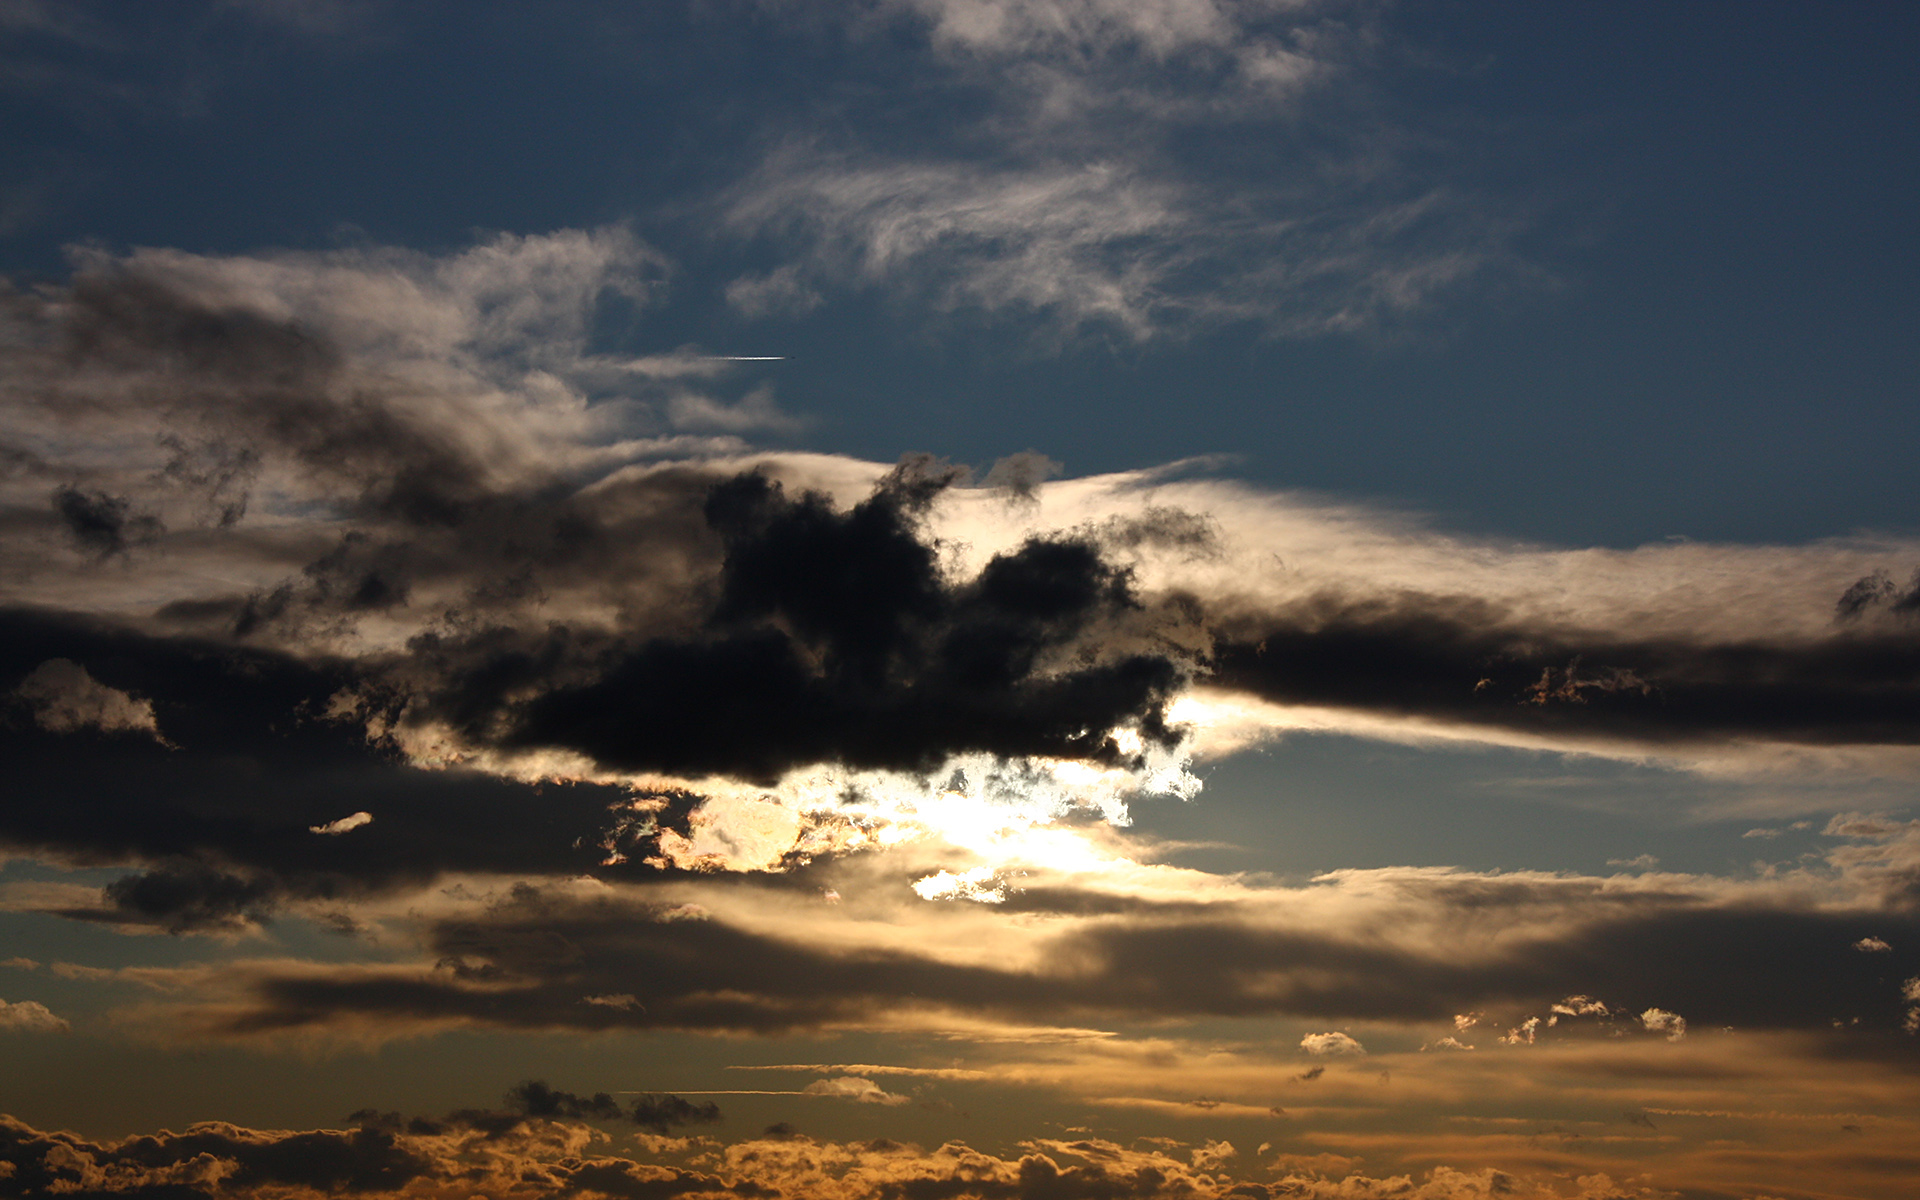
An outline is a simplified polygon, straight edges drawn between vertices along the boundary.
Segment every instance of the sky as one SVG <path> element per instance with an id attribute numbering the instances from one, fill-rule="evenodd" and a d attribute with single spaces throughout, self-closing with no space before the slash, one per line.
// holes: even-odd
<path id="1" fill-rule="evenodd" d="M 1237 0 L 682 0 L 483 5 L 376 0 L 0 1 L 0 1197 L 784 1197 L 796 1200 L 1870 1200 L 1909 1196 L 1920 1173 L 1920 420 L 1917 14 L 1900 7 Z"/>

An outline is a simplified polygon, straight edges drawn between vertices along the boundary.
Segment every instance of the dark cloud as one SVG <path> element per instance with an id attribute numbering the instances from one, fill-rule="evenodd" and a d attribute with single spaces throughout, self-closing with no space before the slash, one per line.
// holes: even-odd
<path id="1" fill-rule="evenodd" d="M 132 513 L 130 500 L 98 492 L 84 492 L 72 485 L 57 489 L 52 498 L 54 511 L 75 542 L 82 548 L 104 557 L 125 553 L 129 547 L 153 542 L 165 529 L 156 517 Z"/>
<path id="2" fill-rule="evenodd" d="M 1850 629 L 1822 639 L 1709 641 L 1647 638 L 1541 626 L 1517 620 L 1496 606 L 1473 598 L 1407 594 L 1388 599 L 1360 600 L 1326 595 L 1274 616 L 1220 619 L 1211 682 L 1283 703 L 1321 705 L 1580 739 L 1617 739 L 1655 743 L 1757 739 L 1814 744 L 1913 744 L 1920 741 L 1920 638 L 1903 629 Z"/>
<path id="3" fill-rule="evenodd" d="M 254 1131 L 222 1123 L 197 1124 L 184 1132 L 133 1137 L 118 1143 L 93 1143 L 70 1133 L 42 1133 L 10 1117 L 0 1116 L 0 1159 L 13 1169 L 0 1179 L 0 1194 L 19 1196 L 54 1194 L 123 1195 L 173 1200 L 200 1200 L 217 1192 L 279 1187 L 305 1188 L 323 1192 L 393 1190 L 432 1172 L 432 1159 L 403 1145 L 392 1133 L 371 1129 L 287 1133 Z M 107 1171 L 117 1176 L 116 1186 L 98 1187 Z"/>
<path id="4" fill-rule="evenodd" d="M 385 1114 L 353 1131 L 269 1131 L 216 1122 L 117 1142 L 89 1140 L 71 1132 L 43 1132 L 11 1117 L 0 1117 L 0 1196 L 63 1194 L 87 1199 L 210 1200 L 215 1196 L 288 1200 L 407 1191 L 438 1195 L 511 1195 L 543 1200 L 584 1195 L 656 1200 L 682 1196 L 801 1197 L 818 1200 L 1318 1200 L 1417 1194 L 1425 1200 L 1480 1200 L 1488 1196 L 1553 1196 L 1579 1200 L 1646 1200 L 1673 1194 L 1641 1183 L 1616 1184 L 1603 1173 L 1580 1179 L 1570 1194 L 1564 1171 L 1555 1178 L 1510 1175 L 1490 1168 L 1466 1173 L 1439 1166 L 1422 1178 L 1263 1172 L 1265 1183 L 1225 1169 L 1233 1147 L 1210 1144 L 1178 1158 L 1186 1144 L 1174 1138 L 1150 1138 L 1151 1149 L 1128 1148 L 1103 1139 L 1035 1139 L 1005 1157 L 950 1140 L 933 1150 L 880 1137 L 868 1142 L 813 1142 L 781 1122 L 759 1137 L 729 1146 L 720 1167 L 708 1156 L 677 1164 L 672 1150 L 635 1158 L 581 1153 L 578 1145 L 460 1124 Z M 1875 1161 L 1856 1155 L 1857 1178 L 1876 1183 L 1911 1173 L 1911 1156 L 1895 1155 Z M 1538 1168 L 1542 1161 L 1531 1151 L 1524 1160 Z"/>
<path id="5" fill-rule="evenodd" d="M 917 519 L 946 480 L 904 468 L 887 477 L 870 497 L 843 513 L 817 492 L 789 496 L 779 483 L 749 473 L 714 485 L 705 512 L 726 546 L 705 638 L 615 644 L 596 654 L 589 681 L 553 688 L 500 714 L 494 693 L 553 677 L 531 653 L 485 659 L 438 702 L 477 740 L 504 726 L 507 746 L 578 749 L 608 767 L 769 780 L 791 767 L 821 762 L 926 771 L 957 752 L 984 751 L 1009 757 L 1040 755 L 1113 764 L 1130 761 L 1111 734 L 1129 726 L 1163 746 L 1177 741 L 1164 709 L 1186 678 L 1184 665 L 1168 653 L 1104 653 L 1096 635 L 1139 610 L 1125 573 L 1108 564 L 1090 541 L 1038 538 L 993 559 L 973 579 L 949 580 Z"/>
<path id="6" fill-rule="evenodd" d="M 1877 609 L 1904 616 L 1920 612 L 1920 569 L 1916 571 L 1907 588 L 1903 592 L 1885 571 L 1877 571 L 1859 579 L 1844 592 L 1836 603 L 1836 619 L 1844 622 L 1856 620 Z"/>
<path id="7" fill-rule="evenodd" d="M 697 1104 L 679 1096 L 668 1094 L 648 1094 L 634 1101 L 628 1114 L 630 1120 L 643 1129 L 660 1134 L 665 1134 L 674 1128 L 694 1124 L 712 1123 L 721 1119 L 720 1109 L 713 1102 Z"/>
<path id="8" fill-rule="evenodd" d="M 279 1131 L 254 1130 L 222 1122 L 201 1122 L 182 1131 L 133 1136 L 117 1142 L 96 1142 L 68 1132 L 44 1133 L 8 1115 L 0 1118 L 0 1196 L 60 1195 L 133 1197 L 142 1200 L 211 1200 L 216 1196 L 298 1196 L 390 1194 L 415 1183 L 428 1185 L 441 1195 L 509 1190 L 518 1195 L 561 1197 L 582 1193 L 640 1197 L 728 1194 L 752 1197 L 778 1194 L 753 1183 L 624 1159 L 576 1157 L 530 1136 L 530 1122 L 578 1117 L 572 1112 L 515 1113 L 466 1110 L 435 1119 L 364 1110 L 350 1118 L 357 1126 L 347 1130 Z M 477 1137 L 476 1153 L 459 1134 Z"/>
<path id="9" fill-rule="evenodd" d="M 1697 894 L 1597 897 L 1598 888 L 1575 881 L 1514 882 L 1488 876 L 1485 894 L 1456 878 L 1452 898 L 1416 885 L 1405 889 L 1403 920 L 1447 928 L 1451 920 L 1514 931 L 1494 941 L 1452 942 L 1441 936 L 1424 950 L 1331 932 L 1283 928 L 1229 911 L 1197 916 L 1179 905 L 1164 915 L 1099 920 L 1055 937 L 1036 957 L 1059 970 L 960 965 L 895 947 L 846 952 L 760 934 L 631 897 L 583 900 L 528 887 L 484 914 L 436 923 L 428 938 L 439 969 L 414 975 L 254 976 L 251 1007 L 225 1025 L 231 1032 L 254 1033 L 372 1021 L 400 1030 L 451 1021 L 515 1028 L 670 1028 L 774 1034 L 898 1018 L 904 1010 L 1052 1024 L 1126 1019 L 1276 1016 L 1399 1022 L 1447 1022 L 1457 1013 L 1479 1010 L 1544 1018 L 1568 997 L 1599 997 L 1614 1012 L 1666 1009 L 1701 1027 L 1822 1030 L 1858 1018 L 1861 1035 L 1896 1039 L 1903 1016 L 1898 980 L 1916 964 L 1860 955 L 1850 947 L 1862 911 L 1803 912 L 1787 907 L 1707 905 Z M 1920 917 L 1874 910 L 1874 920 L 1905 944 L 1920 936 Z M 634 1001 L 617 1006 L 584 1003 L 583 997 L 619 990 Z M 937 912 L 927 910 L 929 944 L 942 940 Z"/>
<path id="10" fill-rule="evenodd" d="M 236 645 L 231 636 L 167 637 L 31 609 L 0 613 L 0 686 L 23 679 L 53 656 L 152 706 L 157 735 L 147 745 L 15 725 L 2 730 L 19 805 L 0 815 L 0 842 L 79 863 L 146 866 L 106 890 L 101 907 L 69 915 L 183 931 L 253 924 L 290 899 L 342 901 L 457 871 L 607 873 L 622 847 L 687 817 L 688 798 L 662 795 L 649 822 L 615 817 L 628 793 L 589 785 L 535 788 L 468 770 L 417 769 L 366 736 L 361 719 L 448 725 L 475 746 L 579 750 L 612 769 L 765 779 L 812 762 L 925 770 L 968 750 L 1131 764 L 1112 734 L 1127 727 L 1164 746 L 1178 740 L 1163 714 L 1188 672 L 1180 657 L 1150 646 L 1118 653 L 1110 639 L 1146 615 L 1123 572 L 1087 540 L 1037 537 L 963 579 L 945 572 L 921 518 L 952 474 L 919 461 L 904 465 L 851 510 L 752 473 L 719 479 L 687 471 L 603 498 L 642 525 L 666 512 L 673 532 L 653 572 L 676 577 L 677 619 L 647 598 L 613 630 L 557 626 L 535 633 L 460 617 L 414 639 L 404 654 L 347 659 Z M 161 617 L 192 624 L 221 611 L 241 636 L 321 613 L 338 617 L 402 607 L 441 549 L 349 533 L 307 567 L 299 583 L 222 608 L 212 600 Z M 620 522 L 578 512 L 573 544 L 538 561 L 540 571 L 588 570 L 581 545 L 611 544 Z M 348 841 L 310 833 L 341 817 L 341 795 L 375 818 Z M 552 517 L 527 540 L 550 545 Z M 251 358 L 208 334 L 219 353 Z M 684 532 L 687 515 L 712 529 Z"/>
<path id="11" fill-rule="evenodd" d="M 418 769 L 368 739 L 359 724 L 325 719 L 331 698 L 364 678 L 348 664 L 189 638 L 155 637 L 48 613 L 0 610 L 0 689 L 28 675 L 49 654 L 81 664 L 102 683 L 147 698 L 166 742 L 90 728 L 53 732 L 23 717 L 0 723 L 0 750 L 8 764 L 9 803 L 0 807 L 0 843 L 13 850 L 83 865 L 146 864 L 148 869 L 107 886 L 101 908 L 71 915 L 174 929 L 230 928 L 260 918 L 285 899 L 341 900 L 425 883 L 450 870 L 571 875 L 602 869 L 613 809 L 633 799 L 625 789 L 584 785 L 530 786 L 465 769 Z M 311 832 L 359 809 L 375 820 L 339 838 Z"/>
<path id="12" fill-rule="evenodd" d="M 103 895 L 117 918 L 137 918 L 154 922 L 175 933 L 204 928 L 238 928 L 261 921 L 279 891 L 273 879 L 263 877 L 245 878 L 211 868 L 203 863 L 190 860 L 119 879 L 103 888 Z"/>
<path id="13" fill-rule="evenodd" d="M 669 1094 L 643 1094 L 625 1108 L 609 1094 L 604 1092 L 585 1097 L 552 1088 L 540 1081 L 529 1081 L 516 1086 L 507 1093 L 507 1107 L 533 1117 L 552 1119 L 584 1119 L 628 1121 L 647 1131 L 663 1135 L 678 1127 L 695 1124 L 709 1124 L 721 1120 L 721 1110 L 713 1103 L 696 1104 L 680 1096 Z"/>

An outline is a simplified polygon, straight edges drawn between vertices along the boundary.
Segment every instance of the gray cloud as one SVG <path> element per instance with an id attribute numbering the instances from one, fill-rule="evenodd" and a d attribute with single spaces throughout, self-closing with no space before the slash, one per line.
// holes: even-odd
<path id="1" fill-rule="evenodd" d="M 1678 1023 L 1632 1014 L 1676 1013 L 1697 1026 L 1824 1031 L 1839 1019 L 1864 1040 L 1896 1037 L 1905 1013 L 1887 977 L 1903 968 L 1852 948 L 1853 932 L 1869 917 L 1898 946 L 1920 933 L 1911 905 L 1810 911 L 1756 894 L 1740 899 L 1708 887 L 1619 889 L 1599 881 L 1447 874 L 1395 878 L 1392 905 L 1355 918 L 1360 928 L 1401 927 L 1411 932 L 1390 944 L 1339 927 L 1277 926 L 1258 898 L 1203 914 L 1181 906 L 1082 916 L 1050 936 L 1034 961 L 1055 966 L 1012 968 L 876 944 L 852 953 L 825 928 L 819 942 L 751 930 L 717 915 L 696 917 L 638 894 L 585 896 L 556 889 L 521 888 L 486 911 L 437 921 L 428 934 L 433 971 L 241 972 L 232 978 L 246 1002 L 218 1019 L 225 1034 L 382 1027 L 398 1032 L 453 1023 L 527 1029 L 681 1029 L 779 1034 L 833 1027 L 984 1020 L 1068 1025 L 1165 1018 L 1272 1017 L 1452 1026 L 1458 1012 L 1497 1013 L 1516 1026 L 1535 1016 L 1528 1040 L 1606 1035 L 1672 1036 Z M 917 910 L 929 946 L 948 941 L 940 931 L 950 908 Z M 584 1005 L 579 998 L 619 987 L 632 1004 Z M 1297 897 L 1333 914 L 1325 898 Z"/>

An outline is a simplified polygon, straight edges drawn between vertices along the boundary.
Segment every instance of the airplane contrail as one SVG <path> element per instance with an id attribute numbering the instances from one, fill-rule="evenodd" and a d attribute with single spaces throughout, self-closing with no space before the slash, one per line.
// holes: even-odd
<path id="1" fill-rule="evenodd" d="M 719 361 L 785 361 L 787 356 L 749 356 L 727 355 L 725 356 L 703 356 L 706 360 Z"/>

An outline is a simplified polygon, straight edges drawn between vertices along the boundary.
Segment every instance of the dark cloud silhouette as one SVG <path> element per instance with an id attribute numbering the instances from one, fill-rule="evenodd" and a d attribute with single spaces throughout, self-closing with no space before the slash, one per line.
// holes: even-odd
<path id="1" fill-rule="evenodd" d="M 8 764 L 10 803 L 0 807 L 0 843 L 13 850 L 82 865 L 144 864 L 146 869 L 107 886 L 101 907 L 69 915 L 182 930 L 233 928 L 260 918 L 285 899 L 341 900 L 424 883 L 449 870 L 521 873 L 647 872 L 646 866 L 603 866 L 612 809 L 633 799 L 627 790 L 583 784 L 536 787 L 468 770 L 419 769 L 369 739 L 356 723 L 325 719 L 331 698 L 364 678 L 351 665 L 191 638 L 156 637 L 48 613 L 0 610 L 0 687 L 27 676 L 49 653 L 84 665 L 104 684 L 147 698 L 165 742 L 92 728 L 52 731 L 18 713 L 0 724 L 0 750 Z M 316 836 L 312 831 L 348 814 L 342 796 L 376 818 L 347 837 Z"/>
<path id="2" fill-rule="evenodd" d="M 659 1134 L 665 1134 L 677 1127 L 715 1122 L 721 1119 L 721 1113 L 717 1105 L 710 1102 L 697 1104 L 677 1095 L 665 1094 L 647 1094 L 635 1100 L 628 1113 L 629 1119 L 640 1128 Z"/>
<path id="3" fill-rule="evenodd" d="M 473 621 L 415 638 L 405 654 L 348 660 L 241 646 L 216 636 L 166 637 L 30 609 L 0 613 L 0 683 L 22 679 L 53 655 L 80 665 L 105 687 L 150 699 L 160 740 L 129 746 L 18 725 L 2 730 L 22 805 L 0 816 L 0 842 L 82 863 L 142 863 L 147 869 L 107 888 L 100 908 L 68 915 L 187 931 L 257 923 L 287 899 L 346 901 L 373 891 L 423 883 L 444 871 L 601 872 L 612 866 L 614 827 L 643 839 L 691 807 L 671 797 L 652 824 L 615 819 L 625 793 L 593 786 L 533 788 L 471 771 L 416 769 L 376 743 L 338 707 L 402 722 L 443 722 L 476 746 L 581 750 L 609 768 L 768 779 L 793 766 L 825 762 L 926 771 L 956 752 L 1058 756 L 1117 766 L 1136 761 L 1112 736 L 1126 727 L 1163 746 L 1178 741 L 1163 714 L 1188 672 L 1179 656 L 1154 647 L 1114 651 L 1108 640 L 1144 614 L 1126 575 L 1087 540 L 1039 537 L 990 561 L 974 578 L 949 578 L 920 520 L 952 474 L 918 461 L 893 472 L 868 499 L 843 512 L 815 492 L 792 496 L 764 475 L 678 476 L 625 494 L 643 518 L 684 504 L 696 485 L 717 544 L 680 556 L 676 572 L 693 575 L 679 628 L 645 600 L 627 632 L 556 627 L 536 635 Z M 404 606 L 427 551 L 351 532 L 306 569 L 302 583 L 228 609 L 243 636 L 297 611 L 345 614 Z M 342 793 L 377 819 L 349 843 L 310 835 L 338 817 Z M 587 542 L 606 532 L 582 518 Z"/>
<path id="4" fill-rule="evenodd" d="M 0 1116 L 0 1196 L 67 1195 L 133 1197 L 143 1200 L 211 1200 L 216 1196 L 298 1196 L 391 1194 L 411 1184 L 425 1184 L 450 1194 L 505 1190 L 528 1196 L 564 1197 L 584 1192 L 636 1197 L 727 1194 L 751 1197 L 779 1194 L 754 1183 L 625 1159 L 575 1157 L 527 1136 L 530 1122 L 601 1115 L 566 1111 L 564 1103 L 547 1113 L 464 1110 L 436 1119 L 365 1110 L 350 1117 L 356 1128 L 344 1130 L 281 1131 L 254 1130 L 223 1122 L 202 1122 L 179 1132 L 138 1135 L 118 1141 L 93 1141 L 69 1132 L 42 1132 L 10 1116 Z M 476 1138 L 482 1152 L 469 1154 L 466 1133 Z"/>
<path id="5" fill-rule="evenodd" d="M 553 688 L 506 715 L 506 745 L 579 749 L 609 767 L 770 779 L 792 767 L 816 762 L 926 771 L 957 752 L 985 751 L 1009 757 L 1041 755 L 1113 764 L 1132 761 L 1111 735 L 1126 726 L 1165 746 L 1178 742 L 1164 709 L 1186 678 L 1185 666 L 1168 652 L 1104 653 L 1098 634 L 1139 609 L 1125 573 L 1107 563 L 1090 541 L 1037 538 L 990 561 L 973 580 L 948 581 L 916 519 L 946 480 L 903 467 L 846 513 L 816 492 L 790 497 L 778 483 L 750 473 L 714 485 L 705 511 L 726 545 L 706 639 L 650 639 L 602 651 L 589 682 Z M 450 703 L 467 713 L 463 728 L 478 739 L 502 719 L 475 686 L 454 686 Z M 516 686 L 533 675 L 526 655 L 518 662 L 495 658 L 469 678 L 501 675 Z"/>
<path id="6" fill-rule="evenodd" d="M 232 928 L 260 922 L 279 891 L 273 879 L 262 877 L 247 878 L 216 870 L 200 862 L 189 860 L 119 879 L 103 888 L 103 898 L 108 901 L 116 918 L 136 918 L 155 922 L 176 933 L 205 928 Z"/>
<path id="7" fill-rule="evenodd" d="M 128 1195 L 163 1200 L 202 1200 L 219 1192 L 243 1192 L 264 1187 L 298 1187 L 324 1192 L 394 1190 L 433 1171 L 432 1159 L 405 1146 L 390 1132 L 365 1128 L 351 1131 L 259 1132 L 221 1123 L 198 1124 L 184 1132 L 132 1137 L 120 1143 L 93 1143 L 70 1133 L 42 1133 L 10 1117 L 0 1116 L 0 1160 L 13 1169 L 0 1179 L 0 1194 L 20 1196 L 66 1193 L 81 1195 Z M 127 1187 L 88 1190 L 90 1169 L 113 1168 Z M 227 1174 L 203 1169 L 216 1163 L 231 1169 Z"/>
<path id="8" fill-rule="evenodd" d="M 153 542 L 164 530 L 162 523 L 153 516 L 133 513 L 130 500 L 98 492 L 84 492 L 72 485 L 57 489 L 52 498 L 54 511 L 73 539 L 80 547 L 104 557 L 125 553 L 131 546 Z"/>
<path id="9" fill-rule="evenodd" d="M 1757 739 L 1814 744 L 1913 744 L 1920 741 L 1920 637 L 1901 629 L 1847 630 L 1822 639 L 1793 641 L 1650 639 L 1530 624 L 1474 598 L 1407 594 L 1368 601 L 1325 594 L 1280 614 L 1220 618 L 1210 683 L 1280 702 L 1331 706 L 1579 739 L 1615 739 L 1653 743 Z"/>
<path id="10" fill-rule="evenodd" d="M 1856 620 L 1878 608 L 1904 617 L 1920 611 L 1920 569 L 1916 571 L 1907 588 L 1903 592 L 1885 571 L 1877 571 L 1859 579 L 1844 592 L 1836 603 L 1836 619 L 1844 622 Z"/>

